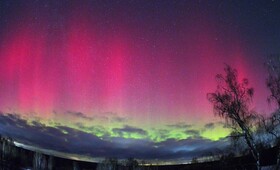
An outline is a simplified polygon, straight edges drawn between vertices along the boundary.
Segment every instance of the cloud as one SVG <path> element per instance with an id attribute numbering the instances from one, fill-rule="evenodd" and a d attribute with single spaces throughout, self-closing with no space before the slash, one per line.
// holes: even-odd
<path id="1" fill-rule="evenodd" d="M 138 128 L 126 125 L 122 128 L 113 128 L 112 131 L 117 134 L 121 136 L 122 136 L 126 133 L 131 134 L 135 133 L 134 134 L 144 135 L 142 136 L 147 135 L 147 132 L 145 130 Z"/>
<path id="2" fill-rule="evenodd" d="M 109 135 L 109 131 L 102 126 L 98 125 L 92 126 L 86 126 L 84 125 L 80 122 L 74 124 L 78 127 L 78 129 L 84 130 L 82 131 L 92 132 L 94 134 L 99 135 L 100 133 L 100 136 L 107 136 Z"/>
<path id="3" fill-rule="evenodd" d="M 177 162 L 190 159 L 193 157 L 201 156 L 214 151 L 218 148 L 222 149 L 228 147 L 228 141 L 224 139 L 217 141 L 212 141 L 199 136 L 191 137 L 186 139 L 178 140 L 170 138 L 160 142 L 155 142 L 145 138 L 137 139 L 118 137 L 113 137 L 107 136 L 103 137 L 99 137 L 93 134 L 65 126 L 50 127 L 38 122 L 29 123 L 18 115 L 14 114 L 6 114 L 0 113 L 0 133 L 5 136 L 8 136 L 23 144 L 29 145 L 40 148 L 68 153 L 91 156 L 94 157 L 111 157 L 124 158 L 133 157 L 139 159 L 149 160 L 154 161 L 159 160 L 163 161 L 172 160 Z M 135 133 L 141 135 L 147 135 L 146 131 L 142 129 L 126 125 L 122 128 L 116 128 L 112 130 L 118 133 Z M 84 127 L 80 124 L 81 128 L 105 128 L 103 127 Z"/>
<path id="4" fill-rule="evenodd" d="M 199 130 L 189 129 L 191 130 L 187 130 L 184 132 L 188 135 L 193 136 L 197 136 L 195 137 L 200 136 L 200 131 Z"/>
<path id="5" fill-rule="evenodd" d="M 102 116 L 96 116 L 96 119 L 102 118 L 103 119 L 105 118 L 107 121 L 119 123 L 123 123 L 129 120 L 127 119 L 129 118 L 120 116 L 115 112 L 104 112 L 103 111 Z"/>
<path id="6" fill-rule="evenodd" d="M 231 127 L 231 125 L 225 122 L 218 122 L 216 123 L 226 129 L 230 129 Z"/>
<path id="7" fill-rule="evenodd" d="M 112 121 L 120 123 L 126 122 L 128 119 L 124 117 L 114 116 L 113 118 L 112 116 Z"/>
<path id="8" fill-rule="evenodd" d="M 157 141 L 164 139 L 167 139 L 170 135 L 170 133 L 169 135 L 170 131 L 166 129 L 153 129 L 156 134 L 155 138 L 153 139 Z"/>
<path id="9" fill-rule="evenodd" d="M 68 111 L 65 113 L 71 116 L 77 117 L 89 120 L 93 120 L 93 117 L 90 117 L 81 112 Z"/>
<path id="10" fill-rule="evenodd" d="M 167 127 L 179 129 L 187 129 L 192 127 L 192 125 L 184 123 L 185 122 L 180 122 L 176 124 L 173 124 L 167 125 Z"/>
<path id="11" fill-rule="evenodd" d="M 81 112 L 74 111 L 58 112 L 54 110 L 52 113 L 53 113 L 55 119 L 62 119 L 66 117 L 75 118 L 72 120 L 81 119 L 89 121 L 93 121 L 95 118 L 91 116 L 87 116 L 85 113 Z M 43 118 L 38 118 L 41 119 Z"/>
<path id="12" fill-rule="evenodd" d="M 210 129 L 214 129 L 215 125 L 214 123 L 208 123 L 204 125 L 204 127 L 207 131 L 207 128 L 209 130 Z"/>
<path id="13" fill-rule="evenodd" d="M 58 113 L 54 111 L 55 112 L 53 112 L 55 116 L 62 116 L 60 117 L 64 118 L 68 116 L 74 117 L 76 118 L 80 118 L 85 120 L 97 122 L 112 123 L 112 122 L 119 123 L 123 123 L 129 120 L 129 118 L 120 116 L 117 113 L 113 112 L 104 112 L 99 115 L 98 114 L 96 115 L 88 116 L 84 113 L 81 112 L 69 111 L 61 113 Z"/>

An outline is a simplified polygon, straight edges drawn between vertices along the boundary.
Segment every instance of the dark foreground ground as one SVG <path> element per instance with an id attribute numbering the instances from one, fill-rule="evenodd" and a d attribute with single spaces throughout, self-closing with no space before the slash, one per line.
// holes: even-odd
<path id="1" fill-rule="evenodd" d="M 129 159 L 125 162 L 119 162 L 115 159 L 108 159 L 102 163 L 93 163 L 89 162 L 77 161 L 51 156 L 17 147 L 12 143 L 10 139 L 5 138 L 1 138 L 0 141 L 1 152 L 0 159 L 0 170 L 18 170 L 22 169 L 43 170 L 135 170 L 191 170 L 206 170 L 210 169 L 217 170 L 221 170 L 225 169 L 228 170 L 241 169 L 252 170 L 256 169 L 253 159 L 250 155 L 241 157 L 223 157 L 218 161 L 205 162 L 201 163 L 197 163 L 178 165 L 166 165 L 162 166 L 148 165 L 144 166 L 140 164 L 134 159 Z M 261 166 L 268 166 L 272 165 L 276 163 L 276 151 L 273 147 L 261 153 Z"/>

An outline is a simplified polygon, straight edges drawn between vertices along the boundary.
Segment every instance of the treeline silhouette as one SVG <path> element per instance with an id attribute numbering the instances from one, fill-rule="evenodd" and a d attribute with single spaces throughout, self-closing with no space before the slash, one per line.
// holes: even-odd
<path id="1" fill-rule="evenodd" d="M 47 155 L 40 152 L 31 151 L 26 149 L 15 146 L 12 139 L 10 138 L 1 137 L 0 140 L 1 153 L 0 168 L 2 170 L 17 170 L 22 169 L 45 170 L 168 170 L 172 169 L 177 170 L 200 170 L 215 169 L 220 170 L 224 169 L 231 170 L 237 169 L 244 170 L 253 170 L 257 169 L 254 159 L 250 154 L 243 156 L 236 157 L 232 154 L 224 155 L 220 156 L 220 160 L 207 160 L 210 162 L 192 162 L 191 164 L 169 165 L 153 165 L 131 158 L 126 159 L 128 160 L 119 160 L 115 158 L 107 158 L 103 161 L 99 163 L 95 163 L 89 162 L 79 161 L 57 157 L 51 155 Z M 268 166 L 276 164 L 277 150 L 276 146 L 275 148 L 264 149 L 259 153 L 261 153 L 260 162 L 261 166 Z"/>

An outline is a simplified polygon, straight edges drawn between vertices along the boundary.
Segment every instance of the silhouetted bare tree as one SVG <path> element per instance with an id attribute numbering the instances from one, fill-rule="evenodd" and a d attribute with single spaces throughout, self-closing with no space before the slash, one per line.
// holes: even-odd
<path id="1" fill-rule="evenodd" d="M 256 119 L 256 114 L 249 110 L 249 105 L 252 99 L 254 92 L 253 88 L 249 87 L 248 79 L 244 79 L 241 81 L 238 80 L 238 75 L 237 70 L 232 68 L 227 64 L 224 69 L 225 75 L 220 74 L 216 75 L 216 79 L 218 84 L 215 93 L 208 93 L 207 96 L 208 100 L 213 104 L 214 112 L 217 115 L 225 119 L 228 126 L 231 127 L 234 132 L 236 138 L 240 138 L 242 137 L 245 141 L 250 151 L 256 162 L 257 168 L 260 169 L 260 158 L 258 149 L 254 139 L 253 132 L 253 126 Z"/>
<path id="2" fill-rule="evenodd" d="M 265 119 L 263 119 L 263 121 L 262 125 L 268 134 L 269 134 L 273 137 L 274 141 L 274 145 L 278 148 L 277 163 L 275 167 L 278 170 L 280 167 L 280 56 L 278 55 L 274 55 L 276 56 L 271 56 L 270 58 L 265 64 L 266 67 L 268 72 L 268 76 L 266 80 L 266 84 L 270 92 L 270 96 L 268 98 L 268 102 L 271 103 L 275 103 L 277 108 L 276 109 L 269 118 Z"/>

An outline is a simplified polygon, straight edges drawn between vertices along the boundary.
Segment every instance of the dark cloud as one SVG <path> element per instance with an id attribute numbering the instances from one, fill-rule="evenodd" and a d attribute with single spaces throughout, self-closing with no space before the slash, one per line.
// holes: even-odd
<path id="1" fill-rule="evenodd" d="M 31 124 L 34 126 L 40 127 L 44 127 L 45 125 L 37 121 L 31 121 Z"/>
<path id="2" fill-rule="evenodd" d="M 122 136 L 126 133 L 133 134 L 131 133 L 135 133 L 141 135 L 147 135 L 147 132 L 145 130 L 138 128 L 126 125 L 127 126 L 125 126 L 122 128 L 113 128 L 112 131 L 117 134 L 121 136 Z"/>
<path id="3" fill-rule="evenodd" d="M 112 118 L 112 121 L 122 123 L 127 121 L 127 118 L 123 117 L 116 116 Z"/>
<path id="4" fill-rule="evenodd" d="M 216 126 L 215 125 L 214 123 L 207 123 L 209 124 L 205 124 L 204 127 L 206 129 L 212 129 Z"/>
<path id="5" fill-rule="evenodd" d="M 154 140 L 158 141 L 163 139 L 167 139 L 170 134 L 169 135 L 170 131 L 166 129 L 152 129 L 154 130 L 156 134 L 156 138 Z"/>
<path id="6" fill-rule="evenodd" d="M 81 112 L 68 111 L 63 113 L 58 113 L 54 111 L 54 114 L 58 116 L 60 116 L 62 114 L 64 116 L 71 116 L 84 119 L 91 121 L 95 121 L 110 122 L 123 123 L 127 121 L 128 119 L 129 118 L 118 116 L 117 113 L 111 112 L 105 112 L 101 113 L 101 115 L 88 116 L 85 114 Z"/>
<path id="7" fill-rule="evenodd" d="M 200 131 L 199 130 L 189 129 L 191 130 L 187 130 L 184 132 L 188 135 L 195 136 L 200 136 Z"/>
<path id="8" fill-rule="evenodd" d="M 232 128 L 232 126 L 230 124 L 224 123 L 222 124 L 221 124 L 223 128 L 228 129 L 228 128 Z"/>
<path id="9" fill-rule="evenodd" d="M 68 153 L 91 156 L 94 157 L 110 157 L 112 156 L 120 158 L 125 158 L 132 157 L 140 159 L 153 160 L 177 160 L 175 161 L 190 159 L 195 156 L 205 155 L 205 153 L 210 153 L 214 151 L 218 148 L 222 149 L 228 147 L 228 142 L 224 139 L 217 141 L 212 141 L 198 136 L 182 140 L 170 139 L 160 142 L 156 142 L 146 139 L 127 139 L 120 137 L 102 137 L 102 138 L 90 133 L 64 126 L 50 127 L 38 122 L 29 123 L 18 115 L 14 114 L 0 114 L 0 132 L 2 135 L 10 137 L 21 143 L 35 147 Z M 112 130 L 118 133 L 136 133 L 141 135 L 145 135 L 148 133 L 144 130 L 139 128 L 129 126 L 125 126 L 122 128 L 116 128 Z M 83 128 L 91 128 L 89 127 L 83 127 L 82 124 L 78 124 Z M 92 128 L 101 128 L 92 126 Z"/>
<path id="10" fill-rule="evenodd" d="M 95 118 L 100 119 L 100 118 L 102 119 L 106 119 L 108 121 L 112 122 L 123 123 L 127 121 L 129 119 L 126 117 L 122 117 L 117 114 L 118 113 L 112 112 L 104 112 L 103 111 L 102 116 L 98 116 Z"/>
<path id="11" fill-rule="evenodd" d="M 93 120 L 93 117 L 90 117 L 81 112 L 67 111 L 66 114 L 77 117 L 89 120 Z"/>
<path id="12" fill-rule="evenodd" d="M 91 133 L 98 134 L 102 134 L 102 136 L 107 136 L 109 135 L 109 131 L 103 127 L 99 125 L 93 126 L 86 126 L 84 125 L 80 122 L 79 122 L 75 124 L 78 128 L 84 131 L 93 132 Z"/>
<path id="13" fill-rule="evenodd" d="M 95 119 L 92 117 L 90 117 L 85 114 L 81 112 L 71 111 L 62 112 L 58 112 L 54 110 L 53 113 L 54 115 L 58 117 L 62 117 L 67 116 L 65 117 L 69 116 L 77 118 L 79 118 L 91 121 Z"/>
<path id="14" fill-rule="evenodd" d="M 179 129 L 187 129 L 192 127 L 192 125 L 184 123 L 185 122 L 180 122 L 176 124 L 173 124 L 167 125 L 167 127 Z"/>

